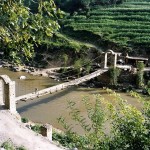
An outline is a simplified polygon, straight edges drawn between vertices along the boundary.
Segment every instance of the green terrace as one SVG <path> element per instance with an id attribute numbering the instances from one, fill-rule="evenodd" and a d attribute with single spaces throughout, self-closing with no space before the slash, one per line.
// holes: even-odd
<path id="1" fill-rule="evenodd" d="M 141 47 L 145 49 L 150 48 L 150 37 L 149 39 L 150 31 L 150 2 L 146 1 L 147 0 L 140 1 L 136 0 L 138 1 L 128 1 L 123 4 L 120 5 L 115 7 L 113 6 L 109 7 L 105 7 L 105 8 L 101 6 L 92 8 L 88 13 L 79 12 L 78 14 L 73 16 L 69 16 L 64 20 L 62 21 L 64 25 L 65 28 L 69 27 L 73 28 L 74 31 L 89 31 L 95 34 L 99 35 L 105 39 L 109 40 L 121 46 L 131 47 L 136 49 L 141 48 Z"/>

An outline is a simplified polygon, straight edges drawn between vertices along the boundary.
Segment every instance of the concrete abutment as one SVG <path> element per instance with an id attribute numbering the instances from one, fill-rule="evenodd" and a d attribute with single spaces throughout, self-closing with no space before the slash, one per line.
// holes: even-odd
<path id="1" fill-rule="evenodd" d="M 15 82 L 10 80 L 10 78 L 6 75 L 1 75 L 0 78 L 0 105 L 4 105 L 4 108 L 9 109 L 11 113 L 16 113 L 16 108 L 15 93 Z"/>

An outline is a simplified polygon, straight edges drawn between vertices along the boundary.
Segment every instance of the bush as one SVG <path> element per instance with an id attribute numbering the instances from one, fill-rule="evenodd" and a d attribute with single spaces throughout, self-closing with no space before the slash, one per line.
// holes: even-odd
<path id="1" fill-rule="evenodd" d="M 120 69 L 112 67 L 108 69 L 110 70 L 108 71 L 110 79 L 110 83 L 113 85 L 117 85 L 118 83 L 118 78 L 120 74 L 121 70 L 120 72 Z"/>
<path id="2" fill-rule="evenodd" d="M 24 146 L 19 147 L 15 147 L 13 143 L 11 142 L 13 141 L 7 141 L 5 142 L 0 146 L 6 150 L 26 150 Z"/>
<path id="3" fill-rule="evenodd" d="M 65 134 L 61 133 L 53 132 L 52 139 L 54 141 L 58 141 L 62 146 L 70 148 L 74 148 L 75 146 L 75 144 L 72 138 L 69 136 Z"/>
<path id="4" fill-rule="evenodd" d="M 145 86 L 144 85 L 144 76 L 143 78 L 144 74 L 143 70 L 144 68 L 144 63 L 139 61 L 137 64 L 137 71 L 138 69 L 137 74 L 137 84 L 138 88 Z"/>
<path id="5" fill-rule="evenodd" d="M 147 83 L 147 87 L 150 88 L 150 79 Z"/>
<path id="6" fill-rule="evenodd" d="M 144 101 L 138 94 L 131 91 L 132 96 L 136 97 L 140 102 L 144 104 L 142 112 L 138 110 L 133 106 L 129 105 L 125 100 L 120 97 L 120 95 L 114 92 L 109 89 L 107 89 L 108 94 L 110 94 L 112 99 L 113 103 L 111 103 L 106 100 L 100 95 L 96 95 L 96 99 L 94 107 L 90 102 L 87 96 L 83 100 L 87 113 L 88 119 L 90 119 L 91 123 L 87 123 L 86 118 L 83 117 L 80 112 L 76 107 L 76 103 L 71 101 L 68 102 L 68 107 L 70 110 L 70 114 L 75 123 L 81 126 L 85 130 L 85 135 L 80 136 L 75 132 L 73 130 L 73 126 L 68 125 L 64 118 L 62 117 L 59 118 L 59 122 L 61 123 L 65 130 L 66 136 L 67 134 L 68 139 L 71 139 L 75 145 L 73 146 L 83 150 L 109 150 L 107 149 L 113 150 L 117 149 L 124 150 L 136 150 L 134 149 L 143 150 L 149 150 L 149 133 L 150 121 L 149 123 L 150 115 L 150 102 Z M 104 131 L 106 123 L 109 123 L 111 128 L 109 134 Z"/>
<path id="7" fill-rule="evenodd" d="M 7 150 L 15 150 L 15 148 L 12 142 L 11 141 L 7 141 L 5 142 L 0 146 L 3 148 Z"/>
<path id="8" fill-rule="evenodd" d="M 22 146 L 17 148 L 15 149 L 17 150 L 26 150 L 24 146 Z"/>
<path id="9" fill-rule="evenodd" d="M 30 121 L 26 118 L 21 118 L 21 121 L 24 123 L 28 123 Z"/>
<path id="10" fill-rule="evenodd" d="M 34 125 L 36 126 L 32 126 L 31 128 L 34 132 L 39 133 L 41 133 L 41 125 Z"/>

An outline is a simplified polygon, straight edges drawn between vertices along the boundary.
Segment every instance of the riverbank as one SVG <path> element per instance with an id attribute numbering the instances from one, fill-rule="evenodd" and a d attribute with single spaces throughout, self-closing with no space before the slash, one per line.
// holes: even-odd
<path id="1" fill-rule="evenodd" d="M 17 66 L 6 61 L 2 61 L 1 59 L 0 64 L 0 68 L 6 68 L 10 70 L 10 71 L 17 72 L 25 72 L 30 74 L 34 76 L 37 76 L 48 77 L 57 81 L 59 81 L 60 80 L 58 71 L 62 69 L 68 69 L 72 68 L 72 66 L 64 67 L 60 67 L 48 68 L 44 69 L 46 68 L 39 68 L 31 66 L 21 65 L 17 65 Z M 23 78 L 19 77 L 21 79 L 26 79 L 25 75 Z"/>

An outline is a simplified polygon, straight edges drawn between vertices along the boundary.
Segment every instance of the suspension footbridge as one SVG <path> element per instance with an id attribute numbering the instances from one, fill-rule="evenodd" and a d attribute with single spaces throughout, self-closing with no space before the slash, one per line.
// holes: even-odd
<path id="1" fill-rule="evenodd" d="M 48 88 L 38 91 L 33 92 L 28 94 L 16 97 L 15 100 L 16 101 L 22 100 L 25 101 L 29 99 L 32 99 L 42 96 L 56 92 L 60 91 L 61 90 L 65 89 L 71 86 L 78 85 L 89 80 L 99 76 L 100 75 L 107 71 L 107 69 L 98 69 L 98 70 L 94 72 L 79 78 L 72 80 L 68 82 L 62 83 Z"/>

